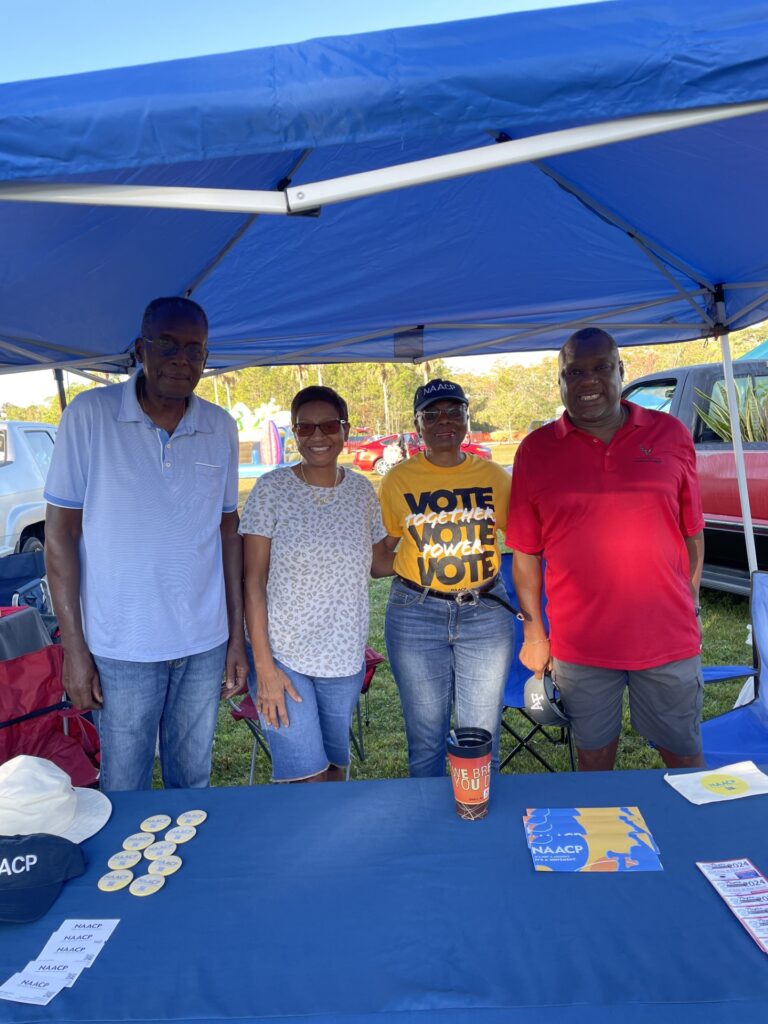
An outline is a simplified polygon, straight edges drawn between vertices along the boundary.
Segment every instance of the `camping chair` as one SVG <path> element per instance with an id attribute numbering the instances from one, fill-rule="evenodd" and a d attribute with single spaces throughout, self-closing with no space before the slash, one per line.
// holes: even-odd
<path id="1" fill-rule="evenodd" d="M 262 728 L 255 705 L 255 670 L 253 664 L 251 645 L 246 645 L 250 669 L 248 680 L 248 694 L 239 702 L 229 698 L 228 703 L 233 721 L 243 721 L 251 733 L 253 739 L 249 775 L 249 784 L 253 784 L 256 760 L 260 749 L 271 762 L 271 755 L 266 737 Z M 361 762 L 365 760 L 363 724 L 368 727 L 370 723 L 368 693 L 377 667 L 385 660 L 384 656 L 367 646 L 365 652 L 365 673 L 353 721 L 350 725 L 350 739 L 352 747 Z"/>
<path id="2" fill-rule="evenodd" d="M 47 580 L 43 551 L 37 551 L 8 555 L 0 558 L 0 607 L 28 605 L 35 608 L 40 612 L 51 636 L 57 627 L 53 613 L 53 605 Z"/>
<path id="3" fill-rule="evenodd" d="M 501 723 L 502 729 L 513 737 L 517 745 L 500 761 L 500 771 L 504 769 L 515 756 L 524 751 L 532 755 L 547 771 L 554 772 L 555 768 L 540 751 L 534 741 L 541 740 L 553 745 L 567 744 L 571 770 L 575 770 L 575 760 L 570 727 L 554 728 L 542 726 L 527 714 L 524 707 L 524 686 L 531 673 L 518 659 L 523 640 L 523 629 L 521 621 L 517 617 L 510 616 L 515 639 L 512 665 L 505 685 L 503 709 Z M 517 608 L 518 600 L 512 578 L 512 553 L 503 553 L 501 560 L 501 575 L 510 604 Z M 542 610 L 546 626 L 548 624 L 545 612 L 546 596 L 542 591 Z"/>
<path id="4" fill-rule="evenodd" d="M 98 781 L 99 744 L 96 728 L 70 705 L 63 692 L 62 679 L 63 650 L 51 641 L 48 630 L 36 608 L 28 607 L 0 608 L 0 763 L 21 753 L 49 759 L 69 774 L 75 786 L 92 786 Z"/>
<path id="5" fill-rule="evenodd" d="M 369 704 L 369 689 L 378 665 L 385 661 L 384 656 L 367 646 L 365 652 L 365 673 L 361 689 L 361 695 L 356 705 L 354 722 L 350 727 L 350 740 L 361 762 L 365 761 L 365 755 L 363 725 L 363 720 L 366 727 L 370 725 Z M 361 702 L 365 712 L 361 714 Z"/>
<path id="6" fill-rule="evenodd" d="M 768 572 L 759 571 L 752 574 L 750 606 L 753 629 L 753 641 L 757 669 L 754 676 L 754 700 L 703 723 L 701 728 L 704 756 L 707 766 L 712 768 L 749 759 L 757 763 L 768 763 L 768 676 L 763 675 L 768 661 Z"/>

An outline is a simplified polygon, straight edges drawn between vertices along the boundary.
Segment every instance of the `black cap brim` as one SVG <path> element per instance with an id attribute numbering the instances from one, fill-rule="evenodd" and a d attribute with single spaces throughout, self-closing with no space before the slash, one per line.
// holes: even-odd
<path id="1" fill-rule="evenodd" d="M 21 924 L 36 921 L 46 913 L 58 898 L 64 883 L 64 879 L 55 883 L 37 887 L 6 891 L 0 891 L 0 923 Z"/>

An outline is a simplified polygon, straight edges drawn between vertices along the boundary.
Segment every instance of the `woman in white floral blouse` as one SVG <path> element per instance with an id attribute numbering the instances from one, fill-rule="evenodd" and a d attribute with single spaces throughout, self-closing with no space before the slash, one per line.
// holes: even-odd
<path id="1" fill-rule="evenodd" d="M 244 536 L 245 570 L 245 611 L 257 675 L 256 706 L 272 752 L 273 782 L 344 780 L 349 762 L 349 725 L 363 681 L 368 622 L 368 578 L 391 574 L 392 555 L 383 543 L 386 535 L 374 489 L 364 477 L 337 465 L 349 428 L 347 403 L 331 388 L 312 386 L 299 391 L 291 404 L 291 420 L 301 462 L 270 471 L 257 481 L 243 510 L 239 532 Z"/>

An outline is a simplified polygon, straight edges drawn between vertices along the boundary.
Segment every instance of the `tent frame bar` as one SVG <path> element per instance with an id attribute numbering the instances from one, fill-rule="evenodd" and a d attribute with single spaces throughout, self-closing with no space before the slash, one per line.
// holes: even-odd
<path id="1" fill-rule="evenodd" d="M 282 191 L 72 183 L 53 184 L 10 182 L 0 186 L 0 201 L 36 202 L 194 210 L 225 213 L 256 214 L 301 214 L 332 204 L 432 182 L 450 179 L 625 141 L 768 111 L 768 102 L 761 101 L 744 104 L 729 104 L 626 118 L 571 128 L 507 142 L 495 142 L 485 146 L 327 180 L 287 187 Z"/>

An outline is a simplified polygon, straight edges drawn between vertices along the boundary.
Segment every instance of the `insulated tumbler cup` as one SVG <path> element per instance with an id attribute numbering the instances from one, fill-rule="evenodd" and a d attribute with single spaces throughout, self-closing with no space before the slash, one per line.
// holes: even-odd
<path id="1" fill-rule="evenodd" d="M 483 818 L 487 815 L 490 788 L 492 736 L 486 729 L 465 727 L 457 729 L 447 739 L 447 749 L 457 813 L 462 819 L 475 820 Z"/>

